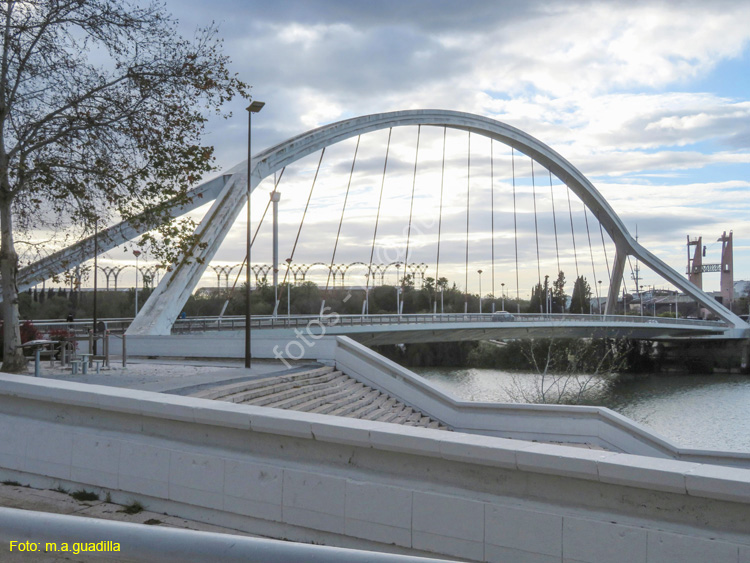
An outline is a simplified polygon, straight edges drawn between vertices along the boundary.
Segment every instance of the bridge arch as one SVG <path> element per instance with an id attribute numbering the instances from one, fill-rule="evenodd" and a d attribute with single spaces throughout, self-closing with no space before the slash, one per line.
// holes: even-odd
<path id="1" fill-rule="evenodd" d="M 616 252 L 608 295 L 607 312 L 613 310 L 618 295 L 627 257 L 634 256 L 668 281 L 692 297 L 731 326 L 745 329 L 748 325 L 637 242 L 605 199 L 588 179 L 570 162 L 544 143 L 515 127 L 483 116 L 455 111 L 426 109 L 400 111 L 356 117 L 321 127 L 291 138 L 256 154 L 251 161 L 250 183 L 253 190 L 265 178 L 300 159 L 324 148 L 355 136 L 392 127 L 420 125 L 431 125 L 467 131 L 496 140 L 528 156 L 546 168 L 572 190 L 599 221 L 615 244 Z M 129 330 L 130 334 L 168 334 L 176 317 L 237 217 L 246 200 L 247 162 L 242 162 L 225 175 L 226 181 L 214 204 L 197 229 L 197 234 L 207 246 L 194 252 L 199 260 L 175 267 L 152 294 Z"/>

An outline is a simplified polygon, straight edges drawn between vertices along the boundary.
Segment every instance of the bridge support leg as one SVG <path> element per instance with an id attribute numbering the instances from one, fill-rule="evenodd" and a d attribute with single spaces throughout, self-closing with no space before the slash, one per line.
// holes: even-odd
<path id="1" fill-rule="evenodd" d="M 623 248 L 618 248 L 616 252 L 606 305 L 605 312 L 606 315 L 614 314 L 621 286 L 625 266 L 625 262 L 627 258 L 627 253 Z"/>
<path id="2" fill-rule="evenodd" d="M 169 335 L 173 324 L 193 290 L 239 214 L 246 199 L 246 172 L 238 171 L 231 176 L 196 230 L 201 242 L 208 243 L 205 247 L 195 246 L 193 258 L 188 262 L 179 263 L 164 276 L 127 330 L 127 335 Z M 251 179 L 253 190 L 260 182 L 260 178 L 254 174 Z"/>

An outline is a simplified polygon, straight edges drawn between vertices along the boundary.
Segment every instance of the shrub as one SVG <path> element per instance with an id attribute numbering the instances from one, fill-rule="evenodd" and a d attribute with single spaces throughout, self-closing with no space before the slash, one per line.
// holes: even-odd
<path id="1" fill-rule="evenodd" d="M 38 340 L 42 337 L 41 333 L 40 333 L 29 319 L 23 322 L 20 328 L 21 344 L 34 340 Z"/>
<path id="2" fill-rule="evenodd" d="M 49 335 L 49 339 L 53 341 L 61 343 L 65 342 L 69 342 L 74 350 L 77 349 L 77 342 L 75 336 L 73 332 L 63 328 L 59 328 L 50 330 Z"/>

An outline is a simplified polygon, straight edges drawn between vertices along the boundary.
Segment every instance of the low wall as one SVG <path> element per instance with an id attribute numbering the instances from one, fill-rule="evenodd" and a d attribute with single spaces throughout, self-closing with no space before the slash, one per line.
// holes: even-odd
<path id="1" fill-rule="evenodd" d="M 750 454 L 681 448 L 632 420 L 604 407 L 483 403 L 458 400 L 434 387 L 418 375 L 347 337 L 337 337 L 335 356 L 336 367 L 345 373 L 424 412 L 458 431 L 516 439 L 546 442 L 585 443 L 616 451 L 655 457 L 750 468 Z"/>
<path id="2" fill-rule="evenodd" d="M 152 357 L 213 358 L 244 358 L 244 331 L 212 331 L 204 333 L 195 333 L 163 336 L 126 336 L 127 356 Z M 268 359 L 284 357 L 289 360 L 308 359 L 333 359 L 336 343 L 335 337 L 313 332 L 309 335 L 305 329 L 298 329 L 302 334 L 302 338 L 291 329 L 280 329 L 273 331 L 253 331 L 251 339 L 252 357 Z M 122 355 L 122 338 L 118 336 L 110 336 L 110 355 Z M 79 351 L 88 351 L 88 341 L 79 341 Z M 103 350 L 100 341 L 99 350 Z"/>
<path id="3" fill-rule="evenodd" d="M 416 554 L 435 554 L 480 561 L 670 562 L 703 561 L 740 563 L 750 562 L 750 470 L 403 426 L 21 376 L 0 374 L 0 477 L 34 485 L 56 485 L 109 491 L 115 503 L 138 500 L 148 508 L 276 538 Z"/>

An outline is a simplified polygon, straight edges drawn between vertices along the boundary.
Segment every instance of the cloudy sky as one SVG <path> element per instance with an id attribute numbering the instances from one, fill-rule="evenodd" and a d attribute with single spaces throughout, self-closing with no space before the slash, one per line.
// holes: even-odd
<path id="1" fill-rule="evenodd" d="M 709 262 L 719 262 L 721 244 L 714 241 L 725 231 L 735 232 L 735 279 L 750 279 L 750 25 L 750 1 L 684 2 L 629 2 L 329 1 L 166 0 L 186 36 L 213 19 L 219 27 L 234 69 L 266 106 L 253 122 L 253 144 L 256 151 L 315 127 L 353 116 L 412 108 L 452 109 L 483 115 L 521 128 L 562 154 L 593 182 L 640 241 L 680 272 L 686 271 L 686 235 L 703 236 Z M 417 175 L 414 171 L 417 142 L 416 127 L 393 130 L 386 179 L 382 180 L 388 130 L 361 137 L 336 262 L 369 261 L 379 194 L 383 190 L 382 213 L 374 246 L 375 260 L 403 259 L 410 211 L 413 217 L 409 261 L 429 263 L 428 275 L 435 275 L 441 180 L 446 185 L 443 205 L 440 273 L 476 292 L 479 269 L 484 269 L 483 292 L 489 292 L 490 279 L 516 289 L 510 149 L 473 135 L 469 152 L 466 132 L 446 132 L 446 172 L 441 178 L 443 129 L 424 127 L 420 133 Z M 529 158 L 515 154 L 519 275 L 522 295 L 540 276 L 556 274 L 558 262 L 571 283 L 577 269 L 590 280 L 605 279 L 614 248 L 602 242 L 596 219 L 586 215 L 575 196 L 569 209 L 566 187 L 537 166 L 532 179 Z M 356 144 L 354 139 L 326 151 L 294 262 L 330 262 Z M 317 153 L 288 168 L 281 182 L 282 260 L 289 256 L 319 159 Z M 225 170 L 244 160 L 247 123 L 242 101 L 235 102 L 233 119 L 211 121 L 207 141 L 215 145 L 219 165 Z M 245 222 L 240 218 L 216 257 L 216 265 L 242 262 Z M 262 184 L 253 200 L 257 225 L 273 182 Z M 257 260 L 269 259 L 270 229 L 262 225 Z M 469 276 L 465 268 L 467 188 L 470 192 Z M 667 287 L 661 279 L 644 270 L 644 284 Z M 706 289 L 718 289 L 718 273 L 703 276 Z M 495 267 L 492 271 L 492 210 L 495 224 Z M 205 283 L 217 279 L 209 269 Z"/>

